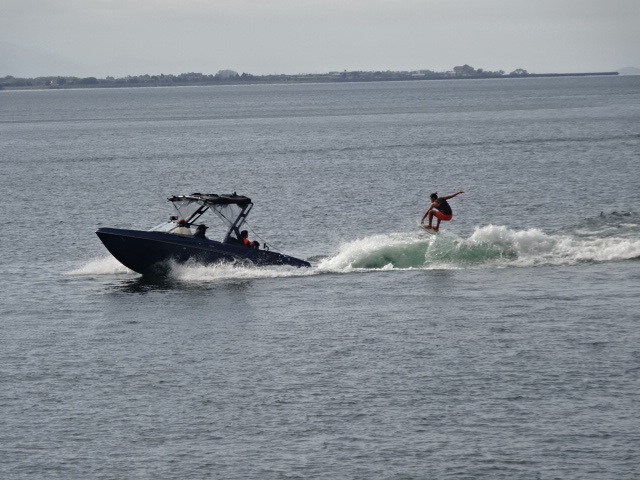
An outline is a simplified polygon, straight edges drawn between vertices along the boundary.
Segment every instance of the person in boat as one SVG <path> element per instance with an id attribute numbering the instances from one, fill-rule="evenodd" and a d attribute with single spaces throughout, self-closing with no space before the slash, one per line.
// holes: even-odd
<path id="1" fill-rule="evenodd" d="M 251 247 L 257 249 L 261 248 L 260 247 L 260 243 L 258 241 L 255 241 L 251 242 Z"/>
<path id="2" fill-rule="evenodd" d="M 175 234 L 187 235 L 191 235 L 192 233 L 188 225 L 184 219 L 179 219 L 178 222 L 178 226 L 171 232 Z"/>
<path id="3" fill-rule="evenodd" d="M 202 224 L 201 224 L 197 226 L 196 231 L 194 234 L 194 237 L 201 238 L 206 238 L 205 232 L 208 227 Z"/>
<path id="4" fill-rule="evenodd" d="M 453 217 L 453 212 L 447 200 L 448 200 L 460 194 L 464 193 L 464 191 L 459 191 L 459 192 L 446 196 L 438 197 L 437 192 L 430 195 L 430 199 L 432 203 L 421 219 L 421 225 L 424 225 L 425 218 L 428 218 L 428 225 L 423 228 L 430 229 L 439 230 L 440 222 L 443 221 L 450 221 Z M 434 216 L 437 219 L 435 227 L 432 226 Z"/>
<path id="5" fill-rule="evenodd" d="M 247 230 L 243 230 L 240 234 L 240 241 L 242 244 L 243 245 L 247 247 L 251 247 L 252 242 L 248 239 L 248 232 Z"/>

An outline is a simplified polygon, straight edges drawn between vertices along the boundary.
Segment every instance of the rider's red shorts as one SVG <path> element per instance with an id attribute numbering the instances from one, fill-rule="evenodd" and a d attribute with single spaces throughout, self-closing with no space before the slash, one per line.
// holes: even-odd
<path id="1" fill-rule="evenodd" d="M 434 210 L 434 216 L 439 219 L 443 221 L 450 221 L 453 217 L 453 215 L 447 215 L 440 212 Z"/>

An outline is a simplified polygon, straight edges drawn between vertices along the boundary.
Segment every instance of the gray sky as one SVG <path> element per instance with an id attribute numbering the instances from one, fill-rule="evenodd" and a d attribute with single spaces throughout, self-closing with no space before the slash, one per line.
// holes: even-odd
<path id="1" fill-rule="evenodd" d="M 640 67 L 640 0 L 6 0 L 0 0 L 0 76 L 72 75 L 97 77 L 190 72 L 215 73 L 223 68 L 254 74 L 285 73 L 322 73 L 346 70 L 448 70 L 457 65 L 468 64 L 476 68 L 511 71 L 521 67 L 532 73 L 609 71 L 628 66 Z"/>

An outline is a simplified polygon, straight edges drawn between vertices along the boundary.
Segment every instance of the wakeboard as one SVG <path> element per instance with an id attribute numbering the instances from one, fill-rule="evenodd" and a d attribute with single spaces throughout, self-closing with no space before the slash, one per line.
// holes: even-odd
<path id="1" fill-rule="evenodd" d="M 435 228 L 428 228 L 426 225 L 422 224 L 420 226 L 423 230 L 432 235 L 436 235 L 440 232 L 439 231 L 434 229 Z"/>

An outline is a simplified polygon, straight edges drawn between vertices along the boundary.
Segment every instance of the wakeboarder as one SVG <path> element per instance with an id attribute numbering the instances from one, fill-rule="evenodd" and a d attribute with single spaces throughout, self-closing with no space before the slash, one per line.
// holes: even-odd
<path id="1" fill-rule="evenodd" d="M 464 193 L 464 191 L 459 191 L 459 192 L 446 196 L 438 197 L 437 193 L 433 193 L 429 196 L 432 203 L 421 219 L 421 226 L 427 230 L 432 230 L 438 233 L 441 220 L 442 221 L 450 221 L 453 217 L 453 213 L 451 208 L 447 201 L 448 200 L 460 194 Z M 434 216 L 437 220 L 435 227 L 432 226 Z M 428 226 L 424 224 L 424 220 L 428 217 Z"/>

